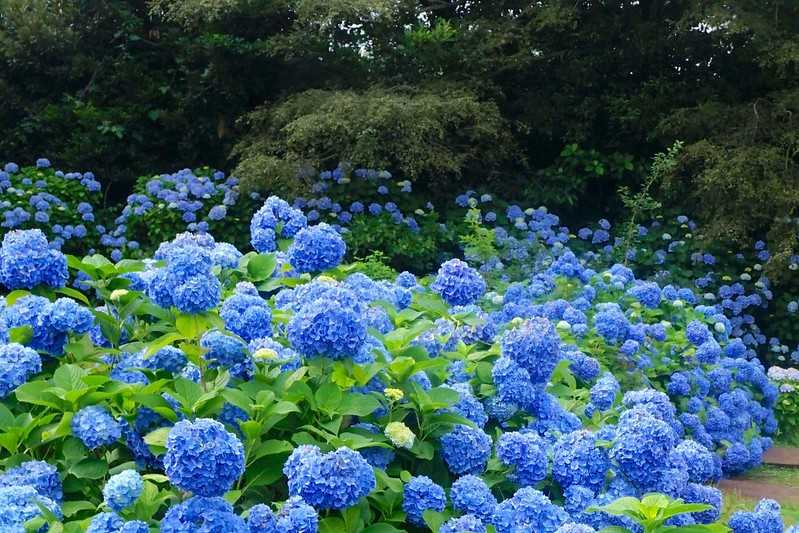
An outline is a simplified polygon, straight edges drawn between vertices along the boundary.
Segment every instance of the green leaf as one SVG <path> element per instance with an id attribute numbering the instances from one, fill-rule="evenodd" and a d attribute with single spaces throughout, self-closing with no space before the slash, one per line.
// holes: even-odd
<path id="1" fill-rule="evenodd" d="M 248 466 L 245 472 L 245 488 L 256 488 L 271 485 L 283 476 L 282 468 L 285 461 L 285 456 L 280 454 L 269 455 L 259 459 Z"/>
<path id="2" fill-rule="evenodd" d="M 276 267 L 277 263 L 276 258 L 274 254 L 257 254 L 259 255 L 252 256 L 247 263 L 247 273 L 251 281 L 262 281 L 271 277 Z"/>
<path id="3" fill-rule="evenodd" d="M 170 427 L 163 427 L 165 428 L 160 428 L 153 431 L 144 436 L 144 442 L 149 446 L 160 448 L 165 448 L 166 444 L 167 438 L 171 429 Z"/>
<path id="4" fill-rule="evenodd" d="M 315 393 L 314 398 L 319 409 L 328 414 L 335 414 L 342 401 L 342 392 L 338 386 L 332 383 L 325 383 Z"/>
<path id="5" fill-rule="evenodd" d="M 0 430 L 7 429 L 5 428 L 12 427 L 15 423 L 15 418 L 11 411 L 7 408 L 4 404 L 0 403 Z"/>
<path id="6" fill-rule="evenodd" d="M 56 290 L 56 292 L 64 295 L 81 302 L 87 306 L 93 307 L 90 302 L 88 298 L 82 293 L 72 288 L 68 287 L 63 287 Z"/>
<path id="7" fill-rule="evenodd" d="M 148 343 L 144 354 L 144 358 L 147 359 L 163 348 L 185 338 L 182 334 L 174 332 L 169 332 L 154 340 Z"/>
<path id="8" fill-rule="evenodd" d="M 319 524 L 319 533 L 346 533 L 347 531 L 346 525 L 342 519 L 337 517 L 330 517 L 322 520 Z"/>
<path id="9" fill-rule="evenodd" d="M 5 305 L 9 307 L 13 305 L 16 301 L 23 297 L 30 295 L 30 292 L 25 290 L 14 290 L 9 293 L 5 298 Z"/>
<path id="10" fill-rule="evenodd" d="M 279 401 L 271 406 L 268 410 L 268 414 L 273 415 L 286 415 L 290 413 L 296 412 L 300 412 L 300 410 L 295 403 L 287 401 Z"/>
<path id="11" fill-rule="evenodd" d="M 593 507 L 588 509 L 591 513 L 591 509 L 604 511 L 609 514 L 618 515 L 622 515 L 627 512 L 632 511 L 638 511 L 642 503 L 637 499 L 633 497 L 623 497 L 617 499 L 610 503 L 600 507 Z"/>
<path id="12" fill-rule="evenodd" d="M 427 509 L 429 510 L 424 511 L 423 516 L 425 524 L 435 533 L 438 533 L 442 525 L 447 521 L 449 517 L 447 514 Z"/>
<path id="13" fill-rule="evenodd" d="M 207 328 L 207 322 L 203 316 L 199 315 L 191 315 L 179 314 L 176 319 L 176 328 L 180 334 L 189 339 L 199 338 L 202 333 L 204 333 Z"/>
<path id="14" fill-rule="evenodd" d="M 273 455 L 285 453 L 289 453 L 295 448 L 290 442 L 283 440 L 270 439 L 258 445 L 255 450 L 255 457 L 258 458 L 269 455 Z"/>
<path id="15" fill-rule="evenodd" d="M 435 387 L 426 392 L 432 402 L 428 405 L 422 407 L 426 410 L 436 410 L 448 407 L 455 404 L 459 401 L 459 396 L 457 392 L 452 389 L 444 387 Z"/>
<path id="16" fill-rule="evenodd" d="M 405 530 L 400 530 L 389 524 L 382 522 L 371 525 L 364 529 L 361 533 L 401 533 Z"/>
<path id="17" fill-rule="evenodd" d="M 720 523 L 714 523 L 705 525 L 699 524 L 683 526 L 679 526 L 665 527 L 658 529 L 658 533 L 727 533 L 731 530 L 726 526 Z"/>
<path id="18" fill-rule="evenodd" d="M 74 465 L 69 469 L 69 473 L 80 479 L 100 479 L 104 477 L 108 471 L 108 464 L 103 460 L 92 458 L 88 458 Z"/>
<path id="19" fill-rule="evenodd" d="M 26 325 L 26 326 L 15 327 L 10 329 L 8 334 L 10 343 L 16 343 L 25 345 L 31 340 L 33 335 L 33 331 L 31 326 Z"/>
<path id="20" fill-rule="evenodd" d="M 79 390 L 86 388 L 82 378 L 88 375 L 88 371 L 74 364 L 65 364 L 56 369 L 53 375 L 53 381 L 55 385 L 67 391 Z"/>
<path id="21" fill-rule="evenodd" d="M 52 388 L 47 382 L 41 381 L 31 381 L 20 386 L 15 390 L 15 395 L 20 402 L 51 407 L 61 410 L 63 406 L 63 402 L 54 394 L 51 392 Z"/>
<path id="22" fill-rule="evenodd" d="M 345 395 L 338 408 L 338 413 L 346 415 L 354 415 L 362 417 L 366 416 L 372 413 L 381 406 L 380 402 L 372 395 L 351 393 Z"/>
<path id="23" fill-rule="evenodd" d="M 61 509 L 64 516 L 68 518 L 72 516 L 81 511 L 88 510 L 95 510 L 96 506 L 90 502 L 86 501 L 69 501 L 63 503 Z"/>

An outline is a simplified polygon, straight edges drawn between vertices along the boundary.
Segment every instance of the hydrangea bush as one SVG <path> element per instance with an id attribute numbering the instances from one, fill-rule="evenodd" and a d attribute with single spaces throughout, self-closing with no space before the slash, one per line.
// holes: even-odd
<path id="1" fill-rule="evenodd" d="M 142 256 L 151 253 L 162 242 L 172 239 L 175 234 L 185 231 L 212 232 L 217 238 L 242 245 L 246 242 L 243 238 L 253 213 L 262 202 L 261 196 L 256 193 L 245 195 L 240 191 L 238 179 L 232 176 L 226 176 L 223 172 L 204 167 L 197 169 L 183 169 L 175 173 L 140 177 L 133 193 L 127 197 L 126 203 L 108 224 L 107 232 L 102 236 L 101 245 L 111 254 L 120 257 Z"/>
<path id="2" fill-rule="evenodd" d="M 53 169 L 47 159 L 41 158 L 32 166 L 21 166 L 12 162 L 6 163 L 0 170 L 0 224 L 4 232 L 16 229 L 38 228 L 45 232 L 53 248 L 69 251 L 86 251 L 94 245 L 86 246 L 87 242 L 97 244 L 102 226 L 98 227 L 97 212 L 102 203 L 101 186 L 93 173 L 67 172 Z"/>
<path id="3" fill-rule="evenodd" d="M 778 428 L 774 410 L 779 394 L 741 328 L 718 301 L 700 297 L 693 288 L 665 284 L 615 260 L 612 251 L 572 234 L 548 211 L 507 208 L 512 227 L 491 230 L 500 258 L 444 261 L 426 277 L 404 272 L 390 280 L 375 280 L 345 264 L 346 240 L 336 227 L 272 196 L 252 212 L 246 248 L 221 241 L 202 231 L 171 236 L 149 257 L 112 261 L 100 255 L 67 256 L 50 248 L 44 235 L 33 230 L 13 232 L 0 249 L 1 282 L 6 290 L 0 314 L 0 503 L 0 524 L 12 531 L 57 524 L 67 532 L 189 531 L 370 532 L 412 531 L 591 532 L 615 525 L 642 532 L 630 513 L 617 513 L 619 498 L 642 498 L 653 492 L 692 504 L 664 520 L 666 525 L 718 532 L 722 498 L 714 482 L 758 465 Z M 729 522 L 733 531 L 783 532 L 779 509 L 769 501 Z M 29 265 L 39 260 L 43 274 L 31 275 Z M 475 210 L 478 201 L 466 194 L 465 207 Z"/>

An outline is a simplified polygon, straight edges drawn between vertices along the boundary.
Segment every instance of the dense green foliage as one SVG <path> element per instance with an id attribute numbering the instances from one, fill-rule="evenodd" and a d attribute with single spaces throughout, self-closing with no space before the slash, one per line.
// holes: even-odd
<path id="1" fill-rule="evenodd" d="M 676 171 L 652 189 L 661 200 L 690 205 L 708 226 L 708 237 L 742 239 L 772 231 L 788 254 L 797 206 L 797 146 L 799 6 L 783 0 L 732 0 L 722 3 L 662 0 L 604 2 L 574 1 L 266 0 L 113 0 L 105 2 L 1 0 L 0 5 L 0 123 L 5 133 L 0 143 L 5 159 L 29 160 L 46 153 L 63 168 L 91 169 L 113 183 L 111 197 L 125 197 L 136 176 L 152 170 L 209 164 L 233 170 L 253 188 L 301 188 L 304 176 L 342 161 L 387 168 L 440 196 L 490 180 L 493 190 L 555 207 L 580 206 L 575 216 L 608 214 L 621 206 L 615 193 L 621 185 L 637 189 L 646 175 L 643 163 L 677 139 L 685 141 L 685 152 Z"/>

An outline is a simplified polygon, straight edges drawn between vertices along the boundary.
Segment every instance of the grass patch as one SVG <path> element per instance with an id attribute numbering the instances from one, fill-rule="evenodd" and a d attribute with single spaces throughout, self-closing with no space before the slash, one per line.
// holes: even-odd
<path id="1" fill-rule="evenodd" d="M 757 503 L 757 501 L 741 497 L 737 492 L 724 492 L 724 505 L 721 519 L 725 524 L 734 512 L 739 511 L 752 511 Z M 786 528 L 790 526 L 799 524 L 799 506 L 795 504 L 781 504 L 783 520 Z"/>
<path id="2" fill-rule="evenodd" d="M 783 486 L 799 488 L 799 468 L 785 467 L 770 465 L 764 465 L 749 471 L 745 474 L 737 477 L 740 479 L 746 479 L 754 481 L 765 482 Z"/>

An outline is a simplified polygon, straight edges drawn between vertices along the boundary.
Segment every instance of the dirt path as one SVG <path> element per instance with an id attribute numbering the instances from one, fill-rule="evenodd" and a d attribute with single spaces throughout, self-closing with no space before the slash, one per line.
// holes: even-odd
<path id="1" fill-rule="evenodd" d="M 763 461 L 766 464 L 781 466 L 799 467 L 799 448 L 781 447 L 773 447 L 764 454 Z"/>
<path id="2" fill-rule="evenodd" d="M 763 498 L 772 498 L 784 504 L 788 503 L 799 506 L 799 487 L 787 486 L 777 480 L 759 479 L 734 478 L 722 480 L 718 485 L 723 492 L 734 492 L 744 499 L 759 500 Z M 771 449 L 766 452 L 763 459 L 764 464 L 783 467 L 795 467 L 799 470 L 799 448 L 791 448 L 781 447 Z"/>
<path id="3" fill-rule="evenodd" d="M 744 479 L 723 479 L 718 486 L 723 492 L 734 492 L 743 498 L 758 501 L 763 498 L 770 498 L 776 500 L 782 504 L 789 504 L 799 505 L 799 489 L 797 488 Z"/>

